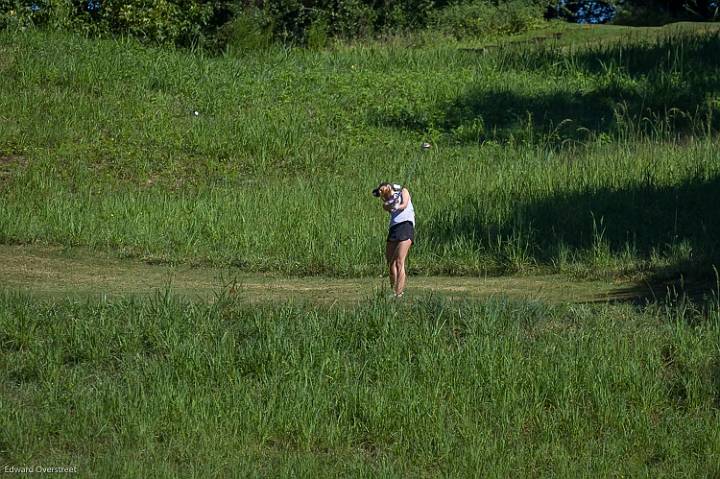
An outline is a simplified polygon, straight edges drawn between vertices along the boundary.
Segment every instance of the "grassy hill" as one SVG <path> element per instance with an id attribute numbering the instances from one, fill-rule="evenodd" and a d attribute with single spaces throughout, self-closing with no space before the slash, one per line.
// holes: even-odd
<path id="1" fill-rule="evenodd" d="M 708 207 L 717 185 L 717 132 L 720 106 L 717 51 L 720 41 L 716 29 L 685 24 L 660 30 L 611 27 L 571 28 L 497 45 L 461 45 L 445 38 L 413 48 L 407 41 L 339 46 L 323 51 L 273 49 L 237 58 L 209 58 L 184 52 L 145 48 L 130 40 L 89 40 L 63 34 L 32 31 L 0 34 L 0 242 L 90 247 L 149 260 L 241 266 L 247 270 L 354 276 L 380 272 L 386 218 L 368 191 L 381 180 L 402 182 L 424 139 L 436 146 L 420 160 L 411 187 L 418 214 L 418 241 L 409 267 L 416 273 L 474 274 L 537 271 L 614 274 L 713 260 L 717 256 L 718 210 Z"/>
<path id="2" fill-rule="evenodd" d="M 685 281 L 658 283 L 670 287 L 667 302 L 607 304 L 594 300 L 616 280 L 578 281 L 577 276 L 639 275 L 646 285 L 664 270 L 711 269 L 717 263 L 720 228 L 718 138 L 720 39 L 716 30 L 688 24 L 664 29 L 572 28 L 501 42 L 396 39 L 385 43 L 341 45 L 322 51 L 272 49 L 243 57 L 210 58 L 186 52 L 145 48 L 130 40 L 91 40 L 50 32 L 0 33 L 0 273 L 0 467 L 10 473 L 27 468 L 69 467 L 83 477 L 326 477 L 508 477 L 718 477 L 720 450 L 720 312 L 718 284 L 697 303 L 683 296 Z M 410 187 L 418 214 L 418 233 L 409 268 L 416 273 L 567 273 L 486 280 L 481 300 L 478 278 L 415 278 L 402 302 L 367 293 L 382 280 L 358 277 L 382 272 L 386 216 L 368 192 L 381 180 L 402 181 L 415 158 L 419 163 Z M 170 286 L 174 266 L 140 265 L 125 258 L 182 264 L 173 295 Z M 289 274 L 349 276 L 353 279 L 288 278 Z M 435 145 L 424 157 L 418 147 L 424 139 Z M 291 289 L 304 290 L 306 301 L 291 298 Z M 632 287 L 615 299 L 637 299 Z M 438 285 L 463 299 L 446 300 Z"/>

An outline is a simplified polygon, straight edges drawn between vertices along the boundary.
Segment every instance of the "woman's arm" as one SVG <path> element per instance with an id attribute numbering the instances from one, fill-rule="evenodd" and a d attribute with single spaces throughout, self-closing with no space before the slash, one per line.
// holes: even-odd
<path id="1" fill-rule="evenodd" d="M 403 188 L 401 194 L 401 203 L 395 207 L 396 210 L 401 211 L 405 209 L 409 204 L 411 199 L 410 194 L 407 188 Z"/>

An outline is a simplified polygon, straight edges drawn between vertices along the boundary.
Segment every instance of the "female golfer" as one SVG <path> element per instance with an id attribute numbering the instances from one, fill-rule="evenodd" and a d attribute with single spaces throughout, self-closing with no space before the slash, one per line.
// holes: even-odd
<path id="1" fill-rule="evenodd" d="M 402 298 L 406 282 L 405 260 L 414 241 L 414 234 L 415 216 L 410 194 L 407 189 L 399 185 L 387 183 L 381 183 L 372 193 L 383 200 L 383 208 L 390 213 L 390 222 L 386 245 L 386 258 L 389 268 L 390 285 L 393 290 L 395 298 Z"/>

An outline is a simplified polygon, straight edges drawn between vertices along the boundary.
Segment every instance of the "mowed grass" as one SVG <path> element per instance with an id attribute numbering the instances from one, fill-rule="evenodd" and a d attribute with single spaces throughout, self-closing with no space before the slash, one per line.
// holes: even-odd
<path id="1" fill-rule="evenodd" d="M 420 159 L 410 186 L 416 208 L 418 236 L 409 267 L 412 272 L 432 274 L 487 274 L 544 272 L 603 275 L 716 263 L 719 212 L 711 206 L 718 184 L 718 33 L 708 28 L 686 29 L 591 44 L 584 29 L 577 32 L 580 46 L 568 48 L 568 40 L 507 45 L 485 50 L 463 48 L 447 39 L 411 49 L 404 41 L 339 46 L 325 51 L 274 49 L 237 58 L 209 58 L 200 54 L 147 48 L 128 40 L 90 40 L 63 34 L 31 31 L 0 34 L 0 242 L 89 247 L 153 261 L 237 266 L 250 271 L 357 276 L 382 272 L 386 216 L 368 192 L 381 180 L 403 182 L 423 139 L 436 147 Z"/>
<path id="2" fill-rule="evenodd" d="M 453 303 L 430 297 L 396 305 L 375 297 L 353 308 L 291 304 L 258 307 L 222 298 L 213 304 L 184 302 L 168 294 L 142 300 L 44 302 L 29 296 L 5 294 L 0 298 L 0 456 L 4 465 L 75 465 L 82 477 L 314 477 L 332 475 L 399 477 L 508 477 L 578 477 L 585 476 L 716 477 L 720 471 L 720 332 L 716 305 L 701 312 L 688 307 L 635 309 L 630 307 L 546 306 L 539 303 L 503 301 Z"/>
<path id="3" fill-rule="evenodd" d="M 227 294 L 250 303 L 272 303 L 294 301 L 330 304 L 334 303 L 347 306 L 363 301 L 375 294 L 391 294 L 387 275 L 358 278 L 330 278 L 322 276 L 287 277 L 279 273 L 249 273 L 237 268 L 193 267 L 185 265 L 151 265 L 139 261 L 119 260 L 110 254 L 76 248 L 68 250 L 23 246 L 0 246 L 0 290 L 31 293 L 35 296 L 49 298 L 117 298 L 154 296 L 158 291 L 167 291 L 182 298 L 200 301 L 213 301 L 219 295 Z M 648 298 L 668 296 L 668 284 L 652 285 L 651 291 L 643 284 L 610 280 L 591 281 L 557 275 L 522 275 L 497 277 L 413 276 L 409 280 L 406 298 L 414 298 L 432 294 L 448 299 L 483 299 L 500 296 L 515 299 L 542 301 L 553 304 L 562 303 L 628 301 L 644 302 Z M 671 298 L 686 293 L 699 297 L 709 289 L 707 283 L 699 294 L 688 283 L 686 288 L 670 288 Z"/>

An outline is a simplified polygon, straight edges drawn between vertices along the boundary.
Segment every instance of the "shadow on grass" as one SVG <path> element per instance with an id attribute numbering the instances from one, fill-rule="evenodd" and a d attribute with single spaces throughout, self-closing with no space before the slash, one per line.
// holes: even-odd
<path id="1" fill-rule="evenodd" d="M 506 90 L 485 90 L 480 87 L 469 90 L 447 107 L 443 113 L 441 130 L 451 135 L 455 141 L 463 143 L 480 142 L 487 140 L 508 140 L 513 137 L 532 143 L 549 139 L 564 139 L 583 140 L 591 133 L 611 131 L 615 120 L 615 101 L 626 96 L 621 92 L 597 91 L 569 94 L 563 91 L 530 95 L 521 94 Z"/>
<path id="2" fill-rule="evenodd" d="M 458 143 L 482 142 L 487 140 L 504 141 L 513 138 L 529 142 L 583 141 L 599 134 L 652 134 L 658 137 L 675 137 L 688 134 L 699 134 L 720 129 L 720 103 L 715 99 L 720 87 L 720 35 L 716 33 L 667 37 L 651 42 L 602 45 L 577 51 L 568 51 L 555 46 L 502 49 L 495 53 L 497 66 L 503 71 L 536 72 L 535 88 L 530 91 L 480 84 L 472 85 L 456 98 L 413 111 L 389 109 L 375 118 L 376 123 L 401 129 L 425 131 L 432 128 L 438 129 Z M 587 78 L 582 89 L 567 85 L 579 77 Z"/>
<path id="3" fill-rule="evenodd" d="M 646 278 L 629 287 L 612 290 L 607 294 L 597 298 L 595 302 L 605 302 L 628 303 L 643 306 L 656 303 L 675 304 L 689 301 L 690 304 L 703 306 L 700 312 L 706 313 L 717 304 L 718 294 L 718 286 L 717 277 L 713 275 L 713 269 L 710 267 L 702 269 L 697 265 L 691 265 L 685 270 L 679 270 L 677 266 L 655 271 Z"/>
<path id="4" fill-rule="evenodd" d="M 720 189 L 720 176 L 710 179 L 700 178 L 665 187 L 643 184 L 619 190 L 604 188 L 555 195 L 517 205 L 504 222 L 489 220 L 478 198 L 470 196 L 459 202 L 454 210 L 428 219 L 424 226 L 424 238 L 434 250 L 440 252 L 459 242 L 472 244 L 480 251 L 497 251 L 497 245 L 508 239 L 513 239 L 522 244 L 525 253 L 533 262 L 549 265 L 558 264 L 563 256 L 566 262 L 578 261 L 596 267 L 601 275 L 604 269 L 622 269 L 622 262 L 647 265 L 652 269 L 636 287 L 617 292 L 617 299 L 656 299 L 667 294 L 669 288 L 697 295 L 716 288 L 716 274 L 712 265 L 720 265 L 720 205 L 717 200 Z M 629 272 L 638 267 L 629 265 Z"/>

